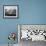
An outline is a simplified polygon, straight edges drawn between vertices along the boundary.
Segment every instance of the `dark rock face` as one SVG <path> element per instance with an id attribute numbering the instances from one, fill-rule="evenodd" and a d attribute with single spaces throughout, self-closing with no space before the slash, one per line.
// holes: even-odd
<path id="1" fill-rule="evenodd" d="M 16 9 L 9 9 L 11 10 L 5 9 L 5 16 L 16 16 Z"/>

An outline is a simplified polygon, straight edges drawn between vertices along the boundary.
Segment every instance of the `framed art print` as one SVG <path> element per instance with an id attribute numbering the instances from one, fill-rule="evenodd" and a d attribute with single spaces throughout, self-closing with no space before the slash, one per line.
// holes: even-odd
<path id="1" fill-rule="evenodd" d="M 18 18 L 18 12 L 19 14 L 18 5 L 4 5 L 3 8 L 3 17 L 6 18 Z"/>
<path id="2" fill-rule="evenodd" d="M 46 25 L 44 24 L 19 24 L 18 27 L 18 40 L 20 43 L 23 39 L 24 42 L 25 40 L 28 41 L 26 40 L 30 41 L 28 40 L 35 41 L 46 41 Z"/>

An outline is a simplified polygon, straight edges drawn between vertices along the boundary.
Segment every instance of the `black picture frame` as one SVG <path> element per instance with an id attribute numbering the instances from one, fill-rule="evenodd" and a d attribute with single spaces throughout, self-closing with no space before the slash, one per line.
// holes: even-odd
<path id="1" fill-rule="evenodd" d="M 3 18 L 5 18 L 14 19 L 19 18 L 19 5 L 3 5 Z"/>

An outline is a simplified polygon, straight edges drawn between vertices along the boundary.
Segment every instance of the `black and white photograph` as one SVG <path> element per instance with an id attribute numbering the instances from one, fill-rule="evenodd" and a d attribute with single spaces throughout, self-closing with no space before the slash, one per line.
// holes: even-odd
<path id="1" fill-rule="evenodd" d="M 26 25 L 19 25 L 18 30 L 20 28 L 19 32 L 20 30 L 20 40 L 25 40 L 38 41 L 46 41 L 46 25 L 28 25 L 24 24 Z"/>
<path id="2" fill-rule="evenodd" d="M 3 8 L 4 12 L 3 10 L 4 16 L 2 17 L 7 18 L 18 18 L 18 5 L 4 5 Z"/>

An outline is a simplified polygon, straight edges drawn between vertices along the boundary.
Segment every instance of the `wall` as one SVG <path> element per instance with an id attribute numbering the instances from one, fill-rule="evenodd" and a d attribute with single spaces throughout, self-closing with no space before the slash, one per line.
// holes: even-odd
<path id="1" fill-rule="evenodd" d="M 8 42 L 7 35 L 8 37 L 9 32 L 16 32 L 16 34 L 18 30 L 17 29 L 17 24 L 46 24 L 46 0 L 0 0 L 0 44 L 7 44 Z M 17 19 L 3 19 L 3 5 L 15 5 L 18 4 L 19 6 L 19 18 Z M 17 43 L 17 40 L 16 41 Z"/>

